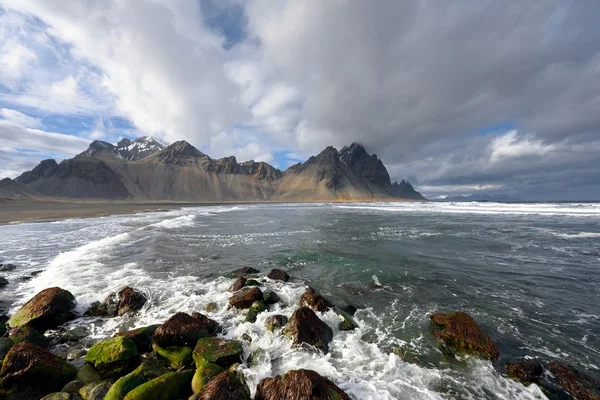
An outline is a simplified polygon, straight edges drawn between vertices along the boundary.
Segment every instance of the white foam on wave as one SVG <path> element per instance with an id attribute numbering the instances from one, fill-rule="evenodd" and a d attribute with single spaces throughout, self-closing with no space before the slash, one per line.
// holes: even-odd
<path id="1" fill-rule="evenodd" d="M 171 219 L 167 219 L 158 223 L 152 224 L 152 226 L 166 228 L 170 229 L 174 229 L 186 226 L 190 226 L 194 223 L 196 216 L 191 214 L 182 216 Z"/>
<path id="2" fill-rule="evenodd" d="M 591 238 L 600 238 L 600 232 L 580 232 L 578 233 L 572 233 L 574 234 L 566 233 L 554 233 L 555 236 L 566 239 L 570 239 Z"/>

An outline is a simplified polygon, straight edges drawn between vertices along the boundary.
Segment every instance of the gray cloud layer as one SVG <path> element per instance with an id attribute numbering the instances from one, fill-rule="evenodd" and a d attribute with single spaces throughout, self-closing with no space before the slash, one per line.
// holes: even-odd
<path id="1" fill-rule="evenodd" d="M 270 160 L 277 149 L 307 154 L 331 144 L 339 146 L 358 140 L 382 157 L 394 178 L 410 178 L 427 194 L 435 195 L 448 192 L 498 191 L 533 199 L 600 198 L 598 171 L 600 139 L 600 29 L 596 19 L 600 12 L 600 2 L 547 0 L 488 2 L 445 1 L 308 1 L 232 0 L 225 2 L 194 1 L 78 2 L 39 0 L 1 0 L 7 8 L 40 18 L 55 37 L 73 47 L 69 54 L 83 66 L 95 66 L 101 78 L 94 81 L 85 74 L 71 73 L 87 93 L 107 93 L 114 98 L 112 113 L 129 119 L 138 130 L 170 140 L 185 138 L 219 156 L 229 153 Z M 34 62 L 31 54 L 16 47 L 27 63 Z M 511 127 L 496 132 L 481 134 L 496 125 Z"/>

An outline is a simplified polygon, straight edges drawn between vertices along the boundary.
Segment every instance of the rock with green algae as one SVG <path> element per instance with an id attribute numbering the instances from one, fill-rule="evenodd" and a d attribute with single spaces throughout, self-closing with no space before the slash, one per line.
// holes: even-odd
<path id="1" fill-rule="evenodd" d="M 8 320 L 9 327 L 16 327 L 24 325 L 28 325 L 37 330 L 43 332 L 48 329 L 53 329 L 75 317 L 74 311 L 76 303 L 73 295 L 69 292 L 57 287 L 42 290 L 31 299 Z"/>
<path id="2" fill-rule="evenodd" d="M 223 368 L 227 368 L 233 364 L 240 361 L 243 353 L 243 347 L 240 341 L 232 340 L 228 340 L 217 338 L 205 338 L 198 340 L 193 352 L 193 358 L 197 367 L 198 367 L 206 363 L 215 363 Z"/>
<path id="3" fill-rule="evenodd" d="M 280 299 L 278 295 L 273 291 L 266 291 L 264 292 L 263 293 L 263 300 L 265 304 L 274 304 L 280 301 Z"/>
<path id="4" fill-rule="evenodd" d="M 119 332 L 114 335 L 116 337 L 123 337 L 129 339 L 133 341 L 140 352 L 147 352 L 152 351 L 152 335 L 160 325 L 157 324 L 144 327 L 136 328 L 137 329 L 121 332 Z"/>
<path id="5" fill-rule="evenodd" d="M 261 290 L 257 287 L 246 287 L 236 292 L 229 298 L 228 303 L 231 308 L 244 309 L 250 308 L 251 305 L 256 301 L 263 301 L 263 294 Z"/>
<path id="6" fill-rule="evenodd" d="M 245 286 L 261 286 L 261 283 L 258 281 L 254 279 L 248 279 L 246 282 Z"/>
<path id="7" fill-rule="evenodd" d="M 488 334 L 484 332 L 473 318 L 469 315 L 463 312 L 448 313 L 450 314 L 435 313 L 430 316 L 430 329 L 434 335 L 453 351 L 463 354 L 477 355 L 487 359 L 497 359 L 499 356 L 499 351 L 495 344 Z"/>
<path id="8" fill-rule="evenodd" d="M 340 330 L 349 331 L 358 328 L 358 325 L 354 319 L 351 315 L 344 311 L 338 311 L 337 313 L 340 318 L 341 318 L 341 322 L 339 324 L 339 328 Z"/>
<path id="9" fill-rule="evenodd" d="M 248 311 L 246 315 L 245 322 L 249 322 L 252 323 L 256 322 L 258 315 L 259 314 L 267 310 L 267 305 L 260 301 L 256 301 L 254 302 L 253 302 Z"/>
<path id="10" fill-rule="evenodd" d="M 118 379 L 111 387 L 104 398 L 104 400 L 121 400 L 131 391 L 141 385 L 152 379 L 154 379 L 169 372 L 167 368 L 162 361 L 152 358 L 143 359 L 141 364 L 132 372 Z"/>
<path id="11" fill-rule="evenodd" d="M 273 333 L 276 328 L 280 328 L 284 326 L 288 323 L 288 319 L 286 316 L 282 315 L 270 315 L 265 321 L 265 325 L 266 329 Z"/>
<path id="12" fill-rule="evenodd" d="M 85 357 L 85 361 L 91 364 L 99 373 L 103 378 L 118 377 L 123 375 L 131 371 L 137 366 L 139 353 L 135 343 L 129 339 L 121 337 L 113 337 L 99 342 L 92 346 Z"/>
<path id="13" fill-rule="evenodd" d="M 153 347 L 154 352 L 160 357 L 166 360 L 173 369 L 179 369 L 185 367 L 191 366 L 193 362 L 192 355 L 192 350 L 190 347 L 180 346 L 171 346 L 163 348 L 155 344 Z"/>
<path id="14" fill-rule="evenodd" d="M 78 371 L 76 377 L 77 380 L 81 381 L 85 384 L 102 380 L 101 376 L 95 368 L 91 365 L 86 363 Z"/>
<path id="15" fill-rule="evenodd" d="M 213 377 L 206 385 L 204 385 L 199 393 L 195 395 L 195 399 L 200 400 L 227 400 L 231 399 L 242 400 L 251 400 L 250 393 L 242 375 L 234 372 L 225 371 Z"/>
<path id="16" fill-rule="evenodd" d="M 57 393 L 52 393 L 47 395 L 40 399 L 43 400 L 72 400 L 73 397 L 71 393 L 59 392 L 55 392 Z"/>
<path id="17" fill-rule="evenodd" d="M 137 387 L 129 392 L 124 398 L 124 400 L 167 400 L 183 398 L 187 398 L 191 393 L 191 381 L 194 374 L 194 370 L 187 370 L 179 372 L 171 372 L 151 380 Z"/>
<path id="18" fill-rule="evenodd" d="M 223 372 L 225 370 L 218 365 L 213 363 L 203 363 L 198 366 L 194 374 L 192 381 L 192 392 L 196 393 L 200 392 L 203 387 L 215 376 Z"/>
<path id="19" fill-rule="evenodd" d="M 350 400 L 349 396 L 330 380 L 311 370 L 300 369 L 291 371 L 277 377 L 263 379 L 258 385 L 255 400 L 270 400 L 293 399 L 320 400 Z"/>
<path id="20" fill-rule="evenodd" d="M 3 320 L 1 323 L 0 321 L 0 336 L 4 336 L 8 329 L 6 324 Z"/>
<path id="21" fill-rule="evenodd" d="M 20 399 L 39 399 L 47 394 L 59 391 L 67 383 L 75 377 L 77 370 L 54 354 L 41 347 L 29 342 L 21 342 L 13 346 L 4 359 L 0 373 L 0 386 L 7 391 L 9 398 L 15 398 L 14 394 L 18 394 Z"/>
<path id="22" fill-rule="evenodd" d="M 8 338 L 0 338 L 0 363 L 2 362 L 14 344 L 12 340 Z"/>
<path id="23" fill-rule="evenodd" d="M 82 381 L 78 380 L 75 380 L 68 383 L 62 388 L 61 392 L 63 392 L 75 394 L 79 393 L 79 390 L 85 385 Z"/>
<path id="24" fill-rule="evenodd" d="M 12 328 L 9 332 L 9 338 L 16 344 L 25 341 L 32 343 L 45 348 L 50 344 L 50 339 L 45 336 L 28 325 L 23 325 L 18 327 Z"/>
<path id="25" fill-rule="evenodd" d="M 114 382 L 106 380 L 105 381 L 95 382 L 90 383 L 84 386 L 79 390 L 79 394 L 83 400 L 103 400 Z"/>
<path id="26" fill-rule="evenodd" d="M 215 302 L 208 302 L 205 307 L 205 311 L 210 313 L 218 310 L 218 304 Z"/>

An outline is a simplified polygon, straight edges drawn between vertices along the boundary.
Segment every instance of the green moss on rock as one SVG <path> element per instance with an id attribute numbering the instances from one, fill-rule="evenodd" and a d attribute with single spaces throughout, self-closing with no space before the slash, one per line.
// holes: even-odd
<path id="1" fill-rule="evenodd" d="M 101 381 L 99 382 L 93 382 L 88 384 L 84 386 L 79 390 L 79 394 L 83 400 L 103 400 L 108 392 L 112 385 L 112 381 Z"/>
<path id="2" fill-rule="evenodd" d="M 342 311 L 337 311 L 338 314 L 342 320 L 339 324 L 339 328 L 340 330 L 349 331 L 358 328 L 358 325 L 352 316 L 346 312 Z"/>
<path id="3" fill-rule="evenodd" d="M 231 365 L 240 361 L 243 353 L 243 347 L 240 341 L 228 340 L 216 338 L 204 338 L 199 340 L 198 341 L 193 352 L 193 358 L 196 363 L 196 366 L 199 367 L 203 364 L 208 363 L 215 363 L 223 368 L 227 368 Z"/>
<path id="4" fill-rule="evenodd" d="M 124 400 L 167 400 L 183 398 L 187 398 L 191 393 L 191 381 L 194 374 L 193 369 L 180 372 L 173 372 L 165 374 L 157 378 L 151 380 L 137 387 L 131 391 L 125 396 Z"/>
<path id="5" fill-rule="evenodd" d="M 133 372 L 120 378 L 113 384 L 105 395 L 104 400 L 122 400 L 128 393 L 136 388 L 141 385 L 147 382 L 147 379 L 142 376 Z"/>
<path id="6" fill-rule="evenodd" d="M 218 365 L 213 363 L 205 363 L 198 366 L 192 380 L 192 392 L 196 393 L 200 392 L 203 387 L 210 381 L 210 379 L 224 371 L 224 369 Z"/>
<path id="7" fill-rule="evenodd" d="M 249 322 L 252 323 L 256 322 L 258 314 L 259 314 L 267 310 L 267 305 L 260 301 L 256 301 L 254 302 L 253 302 L 249 309 L 247 314 L 246 315 L 245 322 Z"/>
<path id="8" fill-rule="evenodd" d="M 154 352 L 160 357 L 168 361 L 169 365 L 174 369 L 179 369 L 187 366 L 191 366 L 193 361 L 192 356 L 192 350 L 190 347 L 180 346 L 171 346 L 163 348 L 155 344 L 153 347 Z"/>
<path id="9" fill-rule="evenodd" d="M 2 362 L 14 344 L 12 340 L 8 338 L 0 338 L 0 363 Z"/>
<path id="10" fill-rule="evenodd" d="M 64 323 L 70 320 L 75 316 L 73 312 L 75 308 L 75 298 L 71 293 L 57 287 L 42 290 L 31 299 L 7 321 L 10 327 L 16 327 L 24 325 L 28 325 L 37 330 L 43 332 L 48 329 L 55 328 Z"/>
<path id="11" fill-rule="evenodd" d="M 24 325 L 14 328 L 9 331 L 9 338 L 16 344 L 25 341 L 35 344 L 42 347 L 49 347 L 50 339 L 45 336 L 28 325 Z"/>
<path id="12" fill-rule="evenodd" d="M 121 376 L 131 371 L 137 364 L 139 352 L 135 344 L 132 340 L 121 337 L 113 337 L 97 343 L 90 348 L 84 360 L 91 364 L 100 374 L 104 378 Z"/>
<path id="13" fill-rule="evenodd" d="M 152 325 L 135 329 L 129 331 L 119 332 L 114 335 L 116 337 L 123 337 L 129 339 L 133 341 L 140 352 L 148 352 L 152 350 L 152 335 L 160 325 L 156 324 L 157 325 Z"/>
<path id="14" fill-rule="evenodd" d="M 55 392 L 57 393 L 52 393 L 45 396 L 40 400 L 72 400 L 72 395 L 69 393 L 59 392 Z"/>
<path id="15" fill-rule="evenodd" d="M 101 376 L 98 372 L 92 365 L 88 364 L 84 364 L 78 371 L 76 377 L 77 380 L 81 381 L 85 384 L 102 380 Z"/>

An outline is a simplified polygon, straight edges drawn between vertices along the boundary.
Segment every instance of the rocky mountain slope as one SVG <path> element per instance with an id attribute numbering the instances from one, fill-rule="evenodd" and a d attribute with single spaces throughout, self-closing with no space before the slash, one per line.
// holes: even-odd
<path id="1" fill-rule="evenodd" d="M 294 165 L 283 172 L 264 162 L 247 161 L 239 164 L 234 156 L 213 159 L 183 140 L 166 146 L 150 137 L 143 137 L 135 140 L 123 139 L 116 145 L 101 141 L 93 141 L 87 150 L 71 159 L 58 163 L 53 160 L 45 160 L 32 170 L 22 174 L 15 183 L 46 196 L 76 198 L 193 201 L 296 201 L 361 200 L 407 199 L 424 200 L 408 182 L 392 183 L 385 167 L 375 154 L 371 155 L 360 145 L 355 143 L 339 151 L 331 146 L 304 162 Z"/>
<path id="2" fill-rule="evenodd" d="M 44 196 L 14 181 L 9 178 L 4 179 L 0 180 L 0 199 L 23 199 L 40 198 Z"/>

